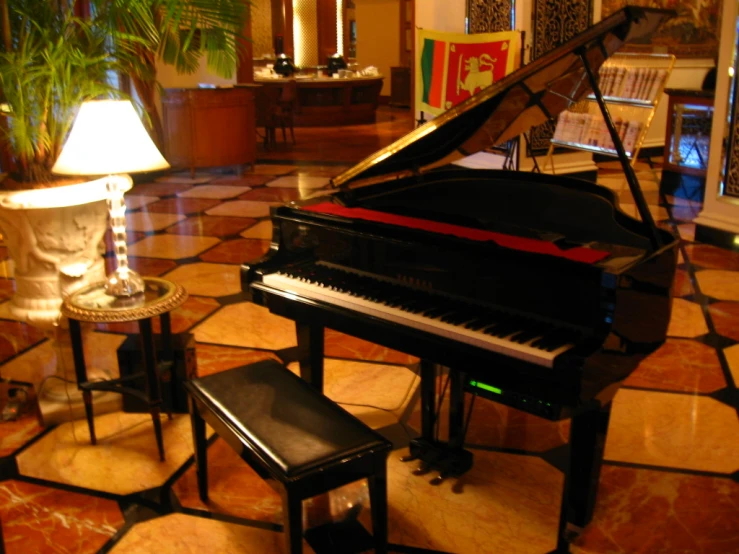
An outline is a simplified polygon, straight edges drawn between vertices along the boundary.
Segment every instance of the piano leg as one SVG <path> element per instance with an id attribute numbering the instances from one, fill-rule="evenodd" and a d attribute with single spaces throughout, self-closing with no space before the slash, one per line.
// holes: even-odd
<path id="1" fill-rule="evenodd" d="M 569 552 L 568 546 L 592 519 L 603 458 L 607 430 L 611 407 L 610 402 L 606 407 L 590 409 L 573 417 L 571 423 L 569 445 L 564 477 L 564 487 L 561 506 L 557 549 L 552 553 Z"/>
<path id="2" fill-rule="evenodd" d="M 572 418 L 570 434 L 570 459 L 569 463 L 568 512 L 567 518 L 570 523 L 581 528 L 589 523 L 593 515 L 604 451 L 611 408 L 611 402 L 607 406 L 590 410 L 577 415 Z"/>
<path id="3" fill-rule="evenodd" d="M 319 325 L 296 322 L 296 332 L 298 345 L 297 350 L 297 358 L 300 368 L 300 374 L 303 379 L 311 384 L 318 392 L 323 392 L 324 334 L 324 327 Z"/>

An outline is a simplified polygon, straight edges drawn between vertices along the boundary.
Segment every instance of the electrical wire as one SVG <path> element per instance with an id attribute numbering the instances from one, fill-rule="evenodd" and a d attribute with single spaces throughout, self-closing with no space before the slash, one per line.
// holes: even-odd
<path id="1" fill-rule="evenodd" d="M 409 439 L 413 438 L 411 434 L 410 434 L 406 425 L 394 412 L 404 406 L 410 396 L 415 384 L 418 379 L 418 376 L 414 374 L 401 400 L 398 405 L 392 408 L 386 408 L 371 404 L 340 401 L 336 401 L 337 404 L 345 406 L 364 407 L 387 412 L 394 416 L 397 422 L 405 432 Z"/>

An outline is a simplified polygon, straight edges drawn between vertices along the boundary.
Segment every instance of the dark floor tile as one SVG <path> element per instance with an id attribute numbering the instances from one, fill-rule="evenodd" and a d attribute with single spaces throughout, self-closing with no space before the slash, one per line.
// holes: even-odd
<path id="1" fill-rule="evenodd" d="M 45 339 L 46 335 L 42 330 L 30 325 L 16 321 L 0 320 L 0 364 L 10 358 Z"/>
<path id="2" fill-rule="evenodd" d="M 237 197 L 241 200 L 259 201 L 268 202 L 287 202 L 301 199 L 301 193 L 299 189 L 295 188 L 294 189 L 277 187 L 272 188 L 266 187 L 262 187 L 247 192 Z"/>
<path id="3" fill-rule="evenodd" d="M 626 385 L 664 390 L 691 392 L 709 393 L 722 388 L 726 385 L 721 366 L 715 349 L 694 340 L 668 339 L 664 345 L 654 353 L 643 360 L 639 366 L 625 382 Z"/>
<path id="4" fill-rule="evenodd" d="M 609 466 L 602 470 L 594 519 L 574 543 L 573 554 L 587 553 L 598 554 L 614 553 L 685 554 L 723 554 L 739 551 L 739 484 L 727 479 Z"/>
<path id="5" fill-rule="evenodd" d="M 198 216 L 193 216 L 172 226 L 167 228 L 166 232 L 175 234 L 219 237 L 235 235 L 256 223 L 256 219 L 237 217 L 213 216 L 202 215 Z"/>
<path id="6" fill-rule="evenodd" d="M 175 213 L 183 215 L 197 214 L 215 206 L 222 201 L 217 199 L 197 198 L 186 198 L 176 197 L 174 198 L 168 198 L 151 203 L 143 208 L 144 211 L 163 213 Z"/>
<path id="7" fill-rule="evenodd" d="M 206 252 L 200 255 L 200 259 L 206 262 L 239 264 L 257 260 L 265 255 L 269 249 L 270 241 L 266 240 L 252 239 L 237 239 L 222 242 Z"/>

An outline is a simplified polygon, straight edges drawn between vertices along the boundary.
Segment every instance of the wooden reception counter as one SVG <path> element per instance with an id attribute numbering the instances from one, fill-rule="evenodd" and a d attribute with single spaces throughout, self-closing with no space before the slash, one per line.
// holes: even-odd
<path id="1" fill-rule="evenodd" d="M 162 107 L 166 158 L 174 168 L 189 168 L 193 174 L 196 168 L 235 165 L 253 165 L 256 157 L 256 142 L 253 85 L 237 88 L 171 88 L 162 90 Z"/>
<path id="2" fill-rule="evenodd" d="M 292 102 L 294 125 L 299 127 L 349 125 L 375 122 L 375 113 L 383 83 L 383 77 L 322 78 L 298 76 L 292 79 L 296 84 L 296 92 Z M 288 79 L 278 78 L 255 79 L 255 84 L 267 87 L 284 87 Z M 258 104 L 255 109 L 260 110 Z"/>

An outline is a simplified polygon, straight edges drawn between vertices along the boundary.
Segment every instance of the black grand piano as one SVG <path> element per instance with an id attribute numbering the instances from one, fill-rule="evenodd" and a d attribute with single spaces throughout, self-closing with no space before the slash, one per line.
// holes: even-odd
<path id="1" fill-rule="evenodd" d="M 332 179 L 333 188 L 319 196 L 273 209 L 273 243 L 265 258 L 242 267 L 242 286 L 254 301 L 296 322 L 301 375 L 320 390 L 323 379 L 323 342 L 325 326 L 420 357 L 422 416 L 421 435 L 410 443 L 410 456 L 445 476 L 462 474 L 473 464 L 472 454 L 464 449 L 464 395 L 472 393 L 554 420 L 572 418 L 560 533 L 568 523 L 582 528 L 592 516 L 611 402 L 621 382 L 664 341 L 671 311 L 671 288 L 676 266 L 678 240 L 673 235 L 656 227 L 598 89 L 596 75 L 601 64 L 627 41 L 646 39 L 672 12 L 629 7 L 598 23 L 569 42 L 515 72 Z M 583 180 L 537 173 L 462 168 L 450 162 L 508 140 L 549 119 L 588 94 L 594 94 L 604 113 L 641 217 L 637 220 L 622 212 L 611 190 Z M 450 408 L 448 441 L 435 440 L 437 371 L 441 368 L 448 380 Z"/>

